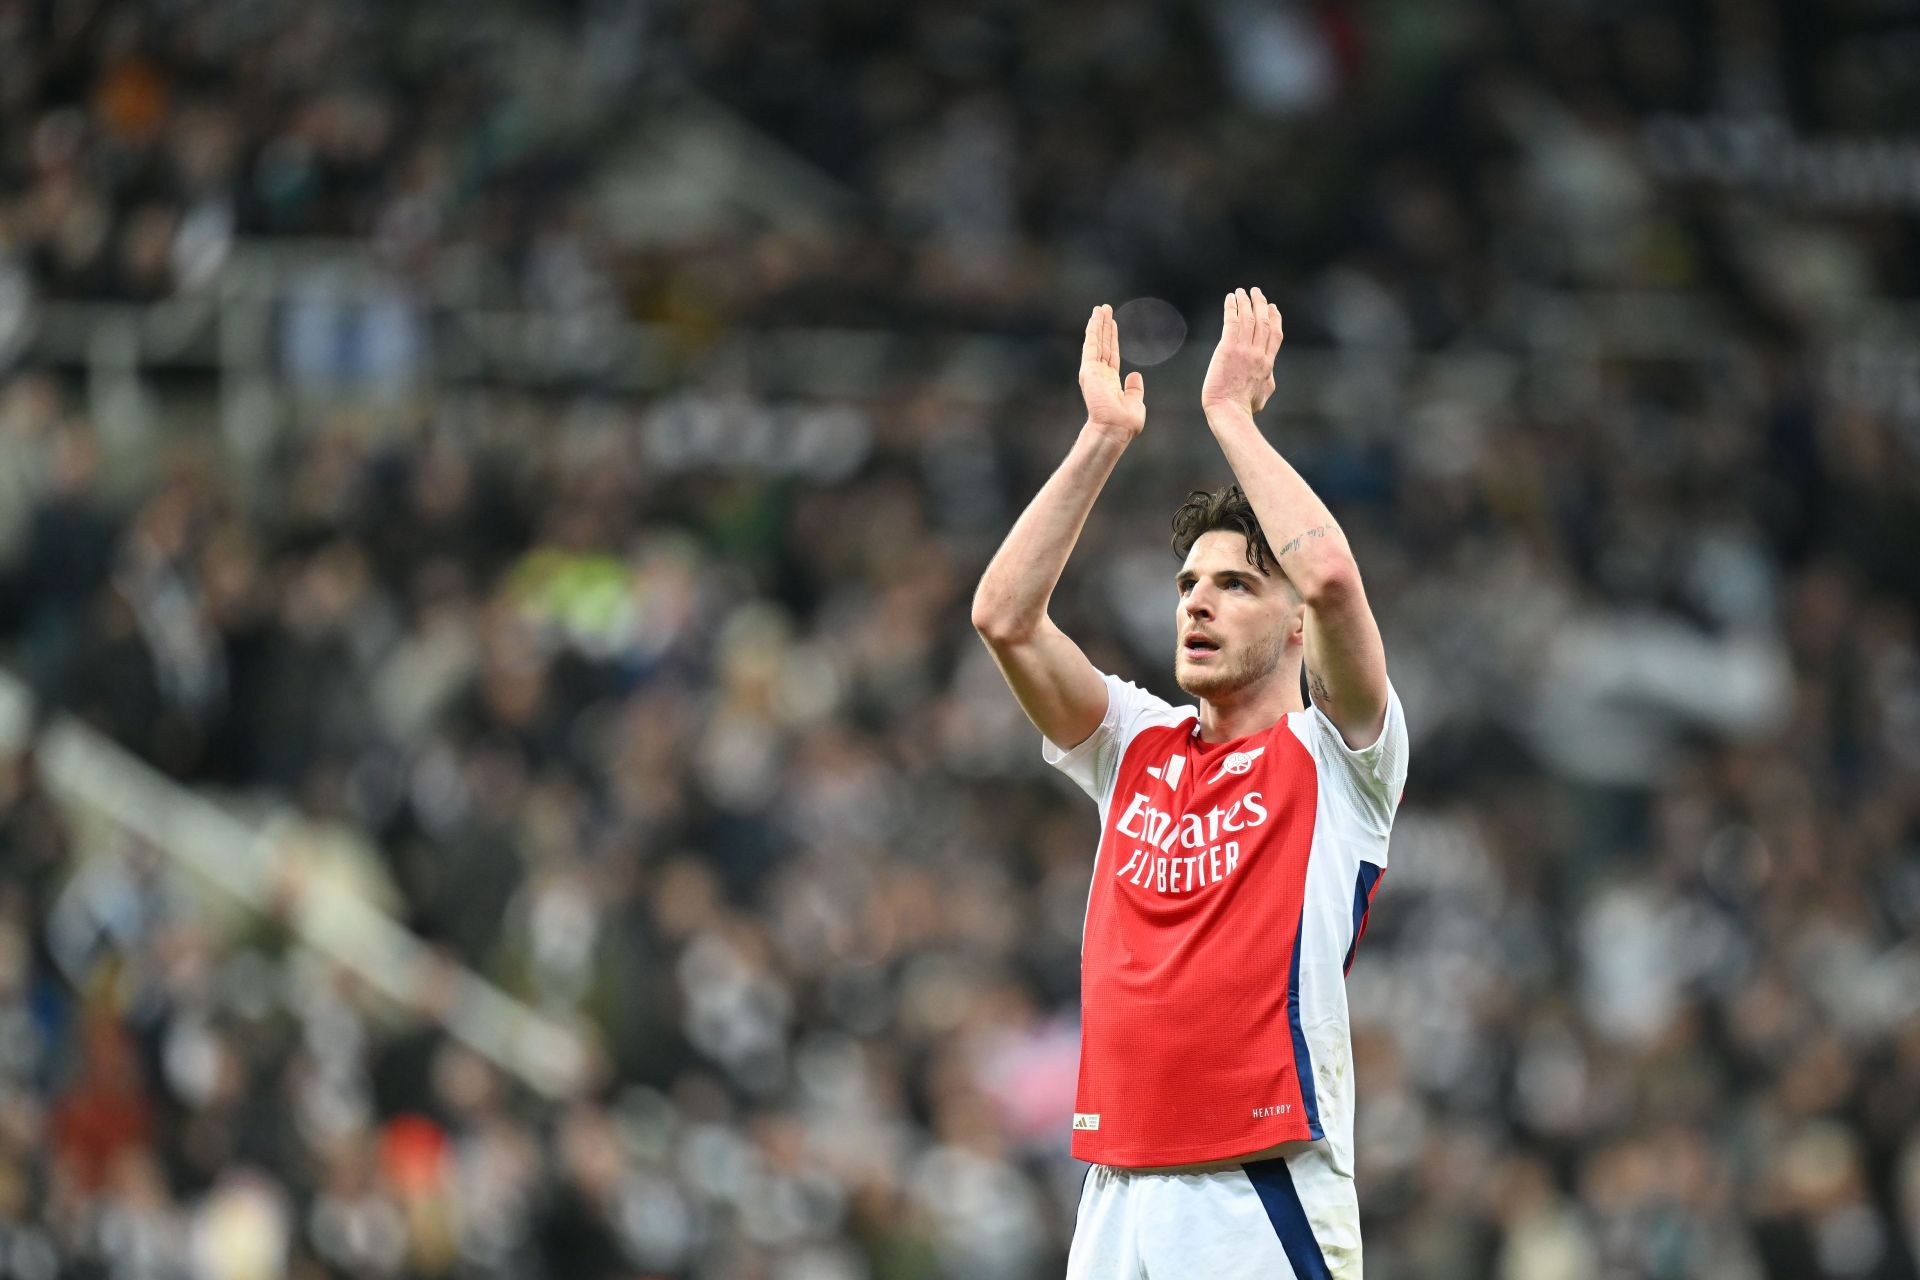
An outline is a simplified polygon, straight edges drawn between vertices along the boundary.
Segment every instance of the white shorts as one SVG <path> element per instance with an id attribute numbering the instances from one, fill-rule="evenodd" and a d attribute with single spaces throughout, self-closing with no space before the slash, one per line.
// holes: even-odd
<path id="1" fill-rule="evenodd" d="M 1362 1266 L 1357 1197 L 1352 1179 L 1336 1171 L 1328 1159 L 1324 1142 L 1303 1143 L 1278 1157 L 1204 1173 L 1156 1173 L 1092 1165 L 1081 1193 L 1067 1271 L 1067 1280 L 1361 1280 Z"/>

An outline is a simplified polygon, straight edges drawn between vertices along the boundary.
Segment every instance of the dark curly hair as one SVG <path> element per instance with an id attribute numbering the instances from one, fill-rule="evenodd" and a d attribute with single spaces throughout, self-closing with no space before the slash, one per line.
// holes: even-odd
<path id="1" fill-rule="evenodd" d="M 1213 491 L 1197 490 L 1191 491 L 1172 519 L 1172 549 L 1179 559 L 1184 560 L 1197 540 L 1206 533 L 1223 530 L 1239 533 L 1245 538 L 1247 561 L 1264 576 L 1272 573 L 1278 565 L 1249 501 L 1237 483 Z"/>

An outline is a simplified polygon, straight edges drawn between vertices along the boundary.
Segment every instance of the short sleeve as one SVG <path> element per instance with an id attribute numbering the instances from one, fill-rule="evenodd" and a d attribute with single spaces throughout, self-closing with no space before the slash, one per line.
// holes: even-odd
<path id="1" fill-rule="evenodd" d="M 1397 692 L 1389 682 L 1386 717 L 1378 740 L 1358 750 L 1348 747 L 1338 727 L 1318 705 L 1309 701 L 1311 723 L 1320 747 L 1317 753 L 1335 785 L 1370 826 L 1383 833 L 1389 828 L 1399 804 L 1407 778 L 1409 749 L 1405 715 Z"/>
<path id="2" fill-rule="evenodd" d="M 1130 741 L 1141 729 L 1155 723 L 1175 723 L 1183 715 L 1166 702 L 1136 685 L 1109 674 L 1102 676 L 1108 688 L 1108 705 L 1100 725 L 1081 743 L 1066 749 L 1043 737 L 1042 754 L 1046 762 L 1070 778 L 1097 802 L 1103 802 L 1113 783 L 1120 762 Z"/>

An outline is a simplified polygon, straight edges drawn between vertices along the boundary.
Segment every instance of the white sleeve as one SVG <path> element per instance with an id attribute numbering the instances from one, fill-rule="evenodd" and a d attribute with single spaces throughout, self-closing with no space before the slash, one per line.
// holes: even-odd
<path id="1" fill-rule="evenodd" d="M 1357 750 L 1348 746 L 1339 729 L 1319 706 L 1309 699 L 1312 728 L 1321 745 L 1320 755 L 1334 785 L 1338 786 L 1352 809 L 1376 831 L 1383 834 L 1389 829 L 1403 793 L 1408 771 L 1409 745 L 1404 713 L 1397 691 L 1389 683 L 1387 708 L 1382 730 L 1376 742 Z"/>
<path id="2" fill-rule="evenodd" d="M 1169 723 L 1179 715 L 1168 703 L 1135 685 L 1109 674 L 1102 676 L 1108 688 L 1108 702 L 1101 724 L 1083 741 L 1068 750 L 1043 737 L 1043 759 L 1071 779 L 1098 803 L 1103 803 L 1113 784 L 1119 764 L 1131 739 L 1143 728 L 1153 723 Z"/>

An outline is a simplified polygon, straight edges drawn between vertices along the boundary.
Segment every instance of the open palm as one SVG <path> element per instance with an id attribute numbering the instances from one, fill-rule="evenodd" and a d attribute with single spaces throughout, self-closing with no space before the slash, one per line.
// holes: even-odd
<path id="1" fill-rule="evenodd" d="M 1145 420 L 1143 375 L 1136 371 L 1121 379 L 1117 326 L 1111 306 L 1102 305 L 1094 308 L 1086 328 L 1079 374 L 1079 383 L 1087 409 L 1089 423 L 1123 441 L 1130 441 L 1143 429 Z"/>
<path id="2" fill-rule="evenodd" d="M 1202 403 L 1207 408 L 1234 406 L 1257 414 L 1276 388 L 1272 369 L 1284 336 L 1280 311 L 1256 288 L 1249 293 L 1245 288 L 1226 295 L 1223 311 L 1223 331 L 1203 382 Z"/>

